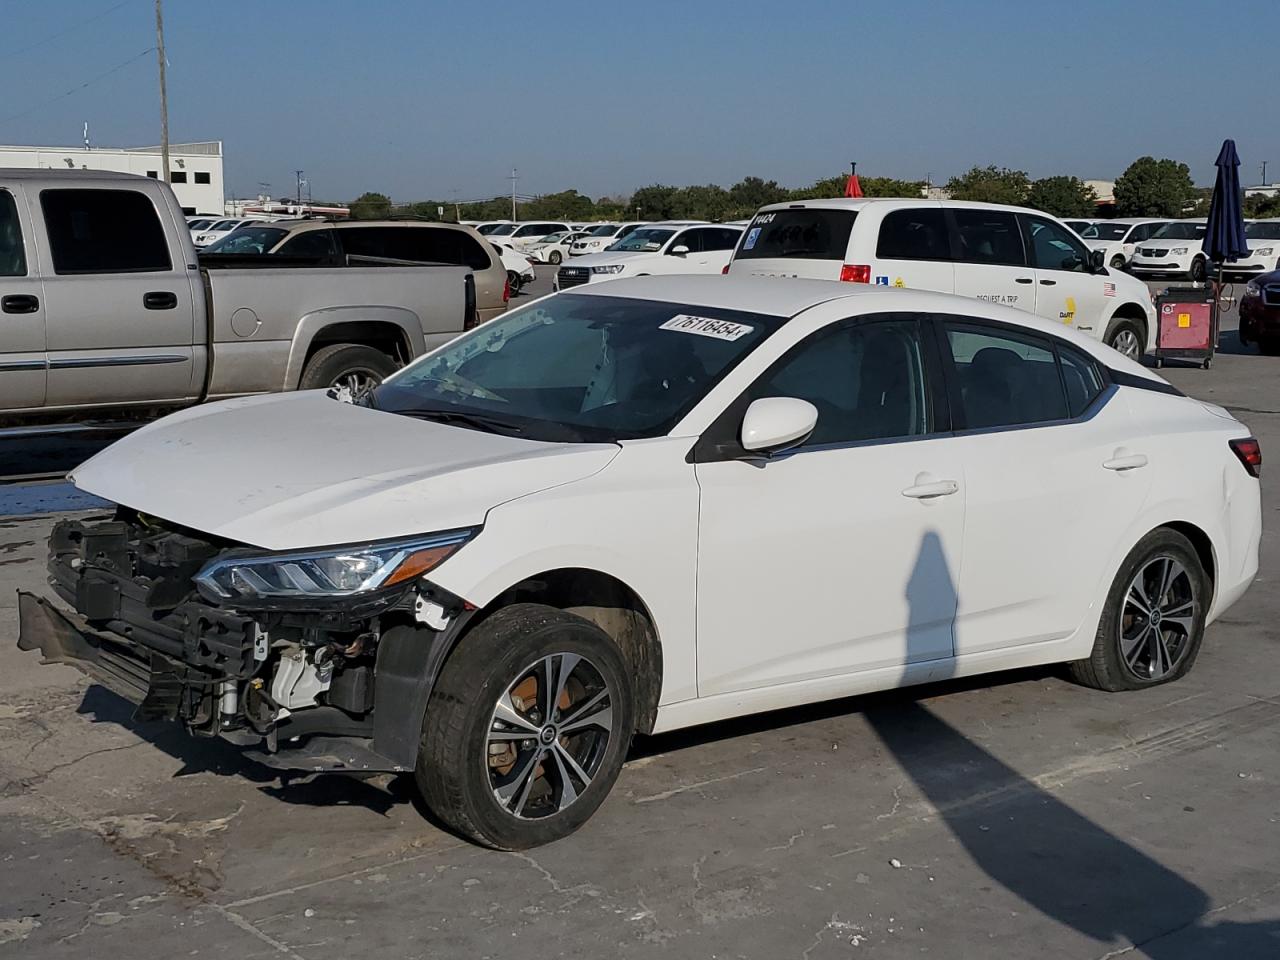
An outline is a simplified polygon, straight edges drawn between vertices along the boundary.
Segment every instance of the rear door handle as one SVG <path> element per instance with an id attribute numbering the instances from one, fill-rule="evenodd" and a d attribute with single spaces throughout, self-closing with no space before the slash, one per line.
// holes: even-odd
<path id="1" fill-rule="evenodd" d="M 1029 284 L 1033 283 L 1033 279 L 1028 277 L 1018 277 L 1020 278 L 1015 278 L 1015 282 L 1022 284 Z"/>
<path id="2" fill-rule="evenodd" d="M 144 293 L 143 304 L 146 309 L 153 310 L 160 310 L 173 309 L 177 307 L 178 299 L 176 293 L 166 291 Z"/>
<path id="3" fill-rule="evenodd" d="M 1039 284 L 1046 285 L 1056 285 L 1057 281 L 1050 279 L 1041 279 Z"/>
<path id="4" fill-rule="evenodd" d="M 1148 464 L 1148 458 L 1141 454 L 1128 454 L 1115 456 L 1103 462 L 1102 466 L 1106 469 L 1119 472 L 1131 470 L 1143 467 Z"/>
<path id="5" fill-rule="evenodd" d="M 0 299 L 0 307 L 5 313 L 20 314 L 36 313 L 39 309 L 39 299 L 33 295 L 8 295 Z"/>
<path id="6" fill-rule="evenodd" d="M 959 483 L 953 480 L 929 480 L 924 482 L 919 482 L 901 491 L 904 496 L 915 499 L 932 499 L 952 495 L 959 491 Z"/>

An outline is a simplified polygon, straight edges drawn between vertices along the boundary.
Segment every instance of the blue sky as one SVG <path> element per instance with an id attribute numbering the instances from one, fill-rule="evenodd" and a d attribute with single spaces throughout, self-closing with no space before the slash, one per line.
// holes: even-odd
<path id="1" fill-rule="evenodd" d="M 228 193 L 251 195 L 266 180 L 276 194 L 291 192 L 295 168 L 306 170 L 316 197 L 348 199 L 365 190 L 380 190 L 399 200 L 487 196 L 510 189 L 506 177 L 516 166 L 522 194 L 578 188 L 592 195 L 625 192 L 652 182 L 729 184 L 751 174 L 797 186 L 836 173 L 853 158 L 863 174 L 942 180 L 977 163 L 1025 168 L 1033 177 L 1062 173 L 1111 179 L 1140 154 L 1187 161 L 1198 182 L 1209 183 L 1221 138 L 1236 137 L 1246 182 L 1257 182 L 1259 161 L 1269 160 L 1268 180 L 1280 180 L 1280 58 L 1274 54 L 1280 21 L 1278 0 L 1231 0 L 1227 3 L 1006 0 L 855 2 L 716 0 L 533 3 L 377 0 L 358 3 L 327 0 L 166 0 L 171 139 L 223 139 Z M 155 43 L 152 0 L 24 0 L 0 0 L 0 143 L 77 144 L 85 119 L 99 145 L 155 144 L 159 138 L 154 53 L 94 81 Z"/>

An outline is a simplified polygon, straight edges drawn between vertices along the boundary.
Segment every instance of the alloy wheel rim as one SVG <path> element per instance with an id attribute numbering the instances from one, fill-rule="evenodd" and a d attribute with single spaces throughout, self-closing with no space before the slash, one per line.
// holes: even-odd
<path id="1" fill-rule="evenodd" d="M 1195 587 L 1190 572 L 1181 562 L 1171 556 L 1163 555 L 1150 560 L 1140 568 L 1128 587 L 1120 614 L 1120 651 L 1126 670 L 1138 680 L 1153 681 L 1165 677 L 1179 666 L 1189 649 L 1195 621 Z"/>
<path id="2" fill-rule="evenodd" d="M 333 379 L 331 387 L 337 391 L 340 398 L 351 399 L 358 397 L 366 391 L 375 387 L 381 382 L 381 377 L 372 370 L 361 368 L 353 370 L 348 370 Z"/>
<path id="3" fill-rule="evenodd" d="M 538 820 L 563 812 L 579 800 L 600 770 L 613 735 L 612 692 L 601 671 L 587 658 L 571 653 L 554 653 L 525 666 L 496 702 L 489 724 L 482 761 L 497 805 L 507 814 L 521 820 Z"/>
<path id="4" fill-rule="evenodd" d="M 1118 333 L 1114 339 L 1112 346 L 1125 356 L 1132 358 L 1137 357 L 1139 350 L 1138 337 L 1131 331 L 1126 329 Z"/>

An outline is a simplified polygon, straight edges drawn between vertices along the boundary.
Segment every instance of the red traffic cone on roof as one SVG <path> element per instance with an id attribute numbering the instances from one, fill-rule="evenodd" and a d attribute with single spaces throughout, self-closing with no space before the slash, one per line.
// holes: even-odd
<path id="1" fill-rule="evenodd" d="M 851 173 L 847 180 L 844 195 L 851 198 L 860 198 L 864 196 L 856 173 L 856 163 L 851 163 Z"/>

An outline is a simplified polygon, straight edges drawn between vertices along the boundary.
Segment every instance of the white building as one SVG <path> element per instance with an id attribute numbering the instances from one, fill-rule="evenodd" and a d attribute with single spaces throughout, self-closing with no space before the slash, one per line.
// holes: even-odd
<path id="1" fill-rule="evenodd" d="M 0 168 L 63 168 L 101 170 L 130 173 L 159 179 L 162 163 L 160 147 L 105 148 L 26 146 L 0 146 Z M 207 213 L 221 216 L 224 209 L 222 141 L 170 144 L 170 180 L 177 197 L 186 214 Z"/>

